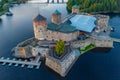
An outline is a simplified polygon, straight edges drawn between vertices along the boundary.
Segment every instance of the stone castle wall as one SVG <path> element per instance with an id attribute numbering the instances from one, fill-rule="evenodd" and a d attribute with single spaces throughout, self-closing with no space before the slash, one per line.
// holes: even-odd
<path id="1" fill-rule="evenodd" d="M 103 15 L 94 15 L 97 19 L 97 27 L 99 32 L 106 30 L 108 27 L 109 16 Z"/>
<path id="2" fill-rule="evenodd" d="M 50 30 L 47 30 L 47 28 L 43 26 L 40 26 L 40 25 L 36 27 L 34 25 L 34 30 L 35 38 L 37 38 L 39 40 L 57 40 L 70 41 L 77 39 L 78 35 L 79 35 L 79 31 L 78 31 L 71 33 L 64 33 Z"/>
<path id="3" fill-rule="evenodd" d="M 46 35 L 48 36 L 44 37 L 48 40 L 57 40 L 70 41 L 77 39 L 77 38 L 79 34 L 79 32 L 67 33 L 63 33 L 49 30 L 46 32 Z"/>
<path id="4" fill-rule="evenodd" d="M 48 52 L 48 48 L 36 47 L 31 47 L 31 51 L 33 56 L 38 56 L 39 55 L 43 57 L 45 57 L 47 52 Z"/>
<path id="5" fill-rule="evenodd" d="M 62 67 L 59 61 L 58 63 L 57 60 L 49 56 L 46 56 L 45 66 L 46 65 L 47 66 L 59 74 L 63 73 L 62 72 Z"/>
<path id="6" fill-rule="evenodd" d="M 72 51 L 71 53 L 68 54 L 70 55 L 66 55 L 66 58 L 62 61 L 59 60 L 54 58 L 55 57 L 50 57 L 48 54 L 46 57 L 46 61 L 45 62 L 46 66 L 47 66 L 52 69 L 56 72 L 62 76 L 65 76 L 67 73 L 71 65 L 75 59 L 75 55 Z"/>
<path id="7" fill-rule="evenodd" d="M 112 49 L 113 45 L 113 41 L 111 40 L 106 40 L 100 39 L 90 38 L 82 41 L 78 41 L 72 42 L 71 46 L 74 48 L 83 48 L 90 44 L 93 44 L 97 47 L 111 47 Z"/>

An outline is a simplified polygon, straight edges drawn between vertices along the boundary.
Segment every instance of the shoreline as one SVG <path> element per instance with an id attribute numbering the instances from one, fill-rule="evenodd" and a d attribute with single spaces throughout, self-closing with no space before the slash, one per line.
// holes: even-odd
<path id="1" fill-rule="evenodd" d="M 12 4 L 13 7 L 15 3 L 16 4 L 19 4 L 17 5 L 21 4 L 25 4 L 28 0 L 25 0 L 21 1 L 12 1 L 9 3 L 7 2 L 2 5 L 1 9 L 3 9 L 4 4 L 8 4 L 9 5 L 8 10 Z M 5 14 L 5 13 L 9 11 L 6 10 L 1 10 L 0 15 L 1 16 Z"/>

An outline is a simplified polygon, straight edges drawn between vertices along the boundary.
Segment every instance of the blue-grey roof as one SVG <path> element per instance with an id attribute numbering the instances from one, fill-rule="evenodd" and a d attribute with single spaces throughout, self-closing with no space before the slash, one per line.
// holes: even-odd
<path id="1" fill-rule="evenodd" d="M 79 8 L 77 9 L 81 8 L 77 5 L 74 5 L 73 8 Z"/>
<path id="2" fill-rule="evenodd" d="M 96 18 L 92 16 L 82 15 L 76 15 L 70 19 L 71 23 L 71 26 L 75 26 L 77 28 L 75 29 L 81 30 L 87 32 L 92 32 L 92 30 L 97 26 L 95 24 Z"/>
<path id="3" fill-rule="evenodd" d="M 56 11 L 52 14 L 60 15 L 58 14 L 62 14 L 57 10 L 54 10 Z"/>
<path id="4" fill-rule="evenodd" d="M 45 20 L 47 19 L 43 16 L 39 14 L 38 13 L 38 17 L 37 15 L 34 19 L 34 21 L 40 21 Z"/>

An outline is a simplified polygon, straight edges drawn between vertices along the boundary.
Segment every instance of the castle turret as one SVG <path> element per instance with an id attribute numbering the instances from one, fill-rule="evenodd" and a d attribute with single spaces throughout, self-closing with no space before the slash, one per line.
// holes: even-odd
<path id="1" fill-rule="evenodd" d="M 81 8 L 77 5 L 74 5 L 72 8 L 72 13 L 77 13 L 78 15 L 79 12 L 79 8 Z"/>
<path id="2" fill-rule="evenodd" d="M 61 14 L 57 9 L 52 15 L 52 23 L 59 25 L 61 22 Z"/>
<path id="3" fill-rule="evenodd" d="M 47 27 L 47 19 L 41 15 L 39 14 L 38 16 L 33 19 L 34 32 L 35 38 L 41 40 L 45 39 L 45 36 L 46 32 L 45 34 Z"/>

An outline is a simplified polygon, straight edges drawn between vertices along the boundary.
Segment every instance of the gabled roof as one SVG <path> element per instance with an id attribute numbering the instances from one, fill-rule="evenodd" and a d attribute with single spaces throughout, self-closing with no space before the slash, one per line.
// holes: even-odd
<path id="1" fill-rule="evenodd" d="M 55 10 L 53 14 L 60 15 L 58 14 L 62 14 L 57 10 Z"/>
<path id="2" fill-rule="evenodd" d="M 92 30 L 97 26 L 95 24 L 96 18 L 92 16 L 82 15 L 76 15 L 70 19 L 71 23 L 72 23 L 71 26 L 75 26 L 77 28 L 75 29 L 81 30 L 87 32 L 92 32 Z"/>
<path id="3" fill-rule="evenodd" d="M 38 16 L 34 18 L 34 21 L 40 21 L 45 20 L 47 19 L 43 16 L 39 14 Z"/>

